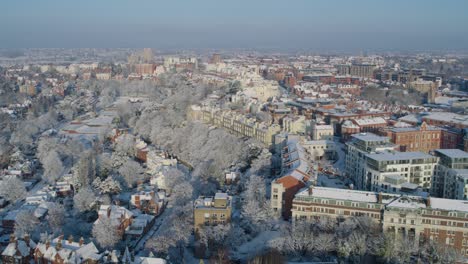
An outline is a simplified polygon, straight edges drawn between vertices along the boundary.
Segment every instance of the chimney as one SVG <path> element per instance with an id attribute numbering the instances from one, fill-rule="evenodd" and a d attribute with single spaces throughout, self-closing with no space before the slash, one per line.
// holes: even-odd
<path id="1" fill-rule="evenodd" d="M 46 243 L 46 249 L 47 251 L 50 246 L 50 242 L 49 239 L 47 239 L 45 245 Z"/>
<path id="2" fill-rule="evenodd" d="M 108 206 L 107 211 L 107 217 L 110 218 L 111 212 L 111 206 Z"/>
<path id="3" fill-rule="evenodd" d="M 431 206 L 431 199 L 429 195 L 426 199 L 426 207 L 430 208 Z"/>
<path id="4" fill-rule="evenodd" d="M 84 243 L 84 239 L 82 236 L 79 241 L 79 246 L 82 246 Z"/>
<path id="5" fill-rule="evenodd" d="M 29 234 L 25 234 L 23 239 L 24 239 L 25 242 L 28 247 L 30 244 L 30 238 Z"/>
<path id="6" fill-rule="evenodd" d="M 71 244 L 73 243 L 73 237 L 71 234 L 68 238 L 68 243 Z"/>
<path id="7" fill-rule="evenodd" d="M 308 194 L 311 195 L 313 194 L 313 186 L 310 186 L 308 190 Z"/>
<path id="8" fill-rule="evenodd" d="M 14 243 L 16 240 L 15 236 L 12 232 L 12 234 L 10 234 L 9 243 Z"/>
<path id="9" fill-rule="evenodd" d="M 378 200 L 377 198 L 378 202 L 378 203 L 382 203 L 383 197 L 383 196 L 382 192 L 379 192 L 378 195 Z"/>
<path id="10" fill-rule="evenodd" d="M 62 240 L 59 236 L 56 246 L 56 250 L 59 251 L 62 249 Z"/>

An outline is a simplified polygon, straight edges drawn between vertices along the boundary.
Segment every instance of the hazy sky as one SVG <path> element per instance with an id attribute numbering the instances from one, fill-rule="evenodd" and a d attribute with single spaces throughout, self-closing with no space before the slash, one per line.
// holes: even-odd
<path id="1" fill-rule="evenodd" d="M 0 48 L 41 47 L 138 47 L 167 48 L 254 48 L 326 50 L 352 51 L 367 50 L 413 50 L 468 49 L 468 0 L 291 0 L 287 1 L 265 0 L 170 0 L 164 1 L 150 0 L 0 0 Z"/>

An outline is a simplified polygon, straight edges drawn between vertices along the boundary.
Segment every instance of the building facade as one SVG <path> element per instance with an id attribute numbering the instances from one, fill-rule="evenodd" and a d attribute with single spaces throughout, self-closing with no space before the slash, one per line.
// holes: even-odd
<path id="1" fill-rule="evenodd" d="M 223 225 L 228 223 L 231 221 L 232 205 L 232 197 L 227 195 L 226 193 L 216 193 L 214 197 L 200 197 L 195 201 L 194 206 L 194 229 L 196 233 L 205 226 L 217 225 L 219 224 Z"/>

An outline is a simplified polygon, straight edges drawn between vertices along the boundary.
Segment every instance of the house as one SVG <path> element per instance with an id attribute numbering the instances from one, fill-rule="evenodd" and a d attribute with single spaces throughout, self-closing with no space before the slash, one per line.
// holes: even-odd
<path id="1" fill-rule="evenodd" d="M 38 243 L 34 250 L 34 259 L 35 263 L 46 264 L 81 263 L 96 264 L 102 259 L 102 255 L 92 241 L 85 245 L 83 237 L 78 242 L 74 242 L 72 237 L 70 236 L 68 240 L 64 241 L 62 235 L 51 242 L 47 241 L 44 243 Z"/>
<path id="2" fill-rule="evenodd" d="M 164 207 L 164 199 L 161 199 L 159 193 L 156 193 L 155 190 L 149 189 L 151 190 L 142 190 L 135 194 L 131 195 L 130 203 L 133 207 L 137 208 L 144 213 L 149 214 L 155 215 L 159 215 L 162 211 Z M 162 194 L 163 198 L 164 198 L 164 194 Z"/>
<path id="3" fill-rule="evenodd" d="M 141 214 L 134 218 L 131 225 L 126 229 L 125 234 L 127 236 L 132 237 L 137 239 L 145 235 L 151 228 L 154 224 L 156 217 L 152 215 L 145 214 Z"/>
<path id="4" fill-rule="evenodd" d="M 227 185 L 236 183 L 239 179 L 239 175 L 240 176 L 238 172 L 229 172 L 225 174 L 225 182 Z"/>
<path id="5" fill-rule="evenodd" d="M 10 237 L 10 241 L 6 248 L 3 250 L 1 258 L 2 259 L 2 263 L 7 264 L 29 264 L 32 258 L 33 254 L 36 244 L 34 241 L 30 240 L 29 235 L 25 235 L 23 239 L 18 239 L 12 234 Z"/>
<path id="6" fill-rule="evenodd" d="M 131 225 L 133 218 L 133 213 L 126 208 L 114 205 L 101 205 L 98 213 L 99 217 L 94 224 L 97 224 L 101 220 L 106 218 L 110 219 L 113 226 L 117 229 L 120 234 L 124 234 L 125 230 Z"/>

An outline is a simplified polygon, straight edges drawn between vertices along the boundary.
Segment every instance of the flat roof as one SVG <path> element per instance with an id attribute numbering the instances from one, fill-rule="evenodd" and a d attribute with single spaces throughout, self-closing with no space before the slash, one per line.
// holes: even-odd
<path id="1" fill-rule="evenodd" d="M 351 137 L 364 141 L 388 141 L 389 139 L 387 137 L 379 136 L 375 134 L 371 133 L 357 133 L 359 134 L 355 134 L 351 135 Z"/>
<path id="2" fill-rule="evenodd" d="M 463 151 L 459 149 L 437 149 L 433 150 L 443 155 L 453 158 L 468 158 L 468 152 Z"/>
<path id="3" fill-rule="evenodd" d="M 371 159 L 379 161 L 389 161 L 402 160 L 423 159 L 430 158 L 434 157 L 434 156 L 421 152 L 385 152 L 387 153 L 383 153 L 367 154 L 366 156 Z"/>

